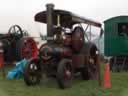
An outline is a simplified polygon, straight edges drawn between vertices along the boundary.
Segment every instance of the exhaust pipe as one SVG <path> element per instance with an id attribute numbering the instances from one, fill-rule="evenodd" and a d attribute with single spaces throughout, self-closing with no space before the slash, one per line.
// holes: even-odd
<path id="1" fill-rule="evenodd" d="M 54 8 L 54 4 L 48 4 L 46 5 L 47 11 L 46 10 L 47 22 L 47 36 L 51 38 L 52 36 L 53 38 L 54 34 L 52 31 L 53 31 L 53 18 L 52 17 Z M 54 41 L 52 40 L 47 40 L 48 43 L 52 43 Z"/>

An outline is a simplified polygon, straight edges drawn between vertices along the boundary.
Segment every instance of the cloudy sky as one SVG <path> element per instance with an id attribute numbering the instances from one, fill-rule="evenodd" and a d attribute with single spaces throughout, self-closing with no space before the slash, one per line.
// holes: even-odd
<path id="1" fill-rule="evenodd" d="M 128 15 L 128 0 L 0 0 L 0 32 L 6 33 L 11 25 L 17 24 L 24 28 L 24 29 L 29 30 L 27 31 L 33 34 L 31 35 L 34 35 L 39 32 L 36 31 L 39 31 L 37 25 L 38 24 L 34 22 L 34 18 L 33 20 L 35 14 L 40 11 L 45 10 L 45 4 L 48 3 L 53 3 L 55 4 L 55 8 L 64 9 L 68 10 L 81 15 L 82 16 L 93 19 L 97 21 L 102 22 L 107 19 L 111 17 L 117 16 L 120 15 Z"/>

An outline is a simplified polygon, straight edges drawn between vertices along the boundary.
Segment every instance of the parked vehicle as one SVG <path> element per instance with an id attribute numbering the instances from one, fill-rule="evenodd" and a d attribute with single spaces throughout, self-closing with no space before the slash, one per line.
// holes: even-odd
<path id="1" fill-rule="evenodd" d="M 22 60 L 22 59 L 26 58 L 28 59 L 33 57 L 33 58 L 37 57 L 37 52 L 38 52 L 37 48 L 36 43 L 33 38 L 29 37 L 27 33 L 25 32 L 27 31 L 23 31 L 19 25 L 13 25 L 9 30 L 7 34 L 0 34 L 0 43 L 1 41 L 3 45 L 4 57 L 5 62 L 18 61 Z"/>
<path id="2" fill-rule="evenodd" d="M 65 10 L 61 10 L 55 9 L 53 4 L 47 4 L 47 10 L 45 11 L 40 12 L 35 15 L 35 21 L 42 23 L 46 23 L 47 25 L 47 36 L 41 36 L 43 40 L 47 40 L 47 43 L 44 44 L 40 47 L 39 52 L 39 56 L 36 58 L 30 60 L 25 69 L 24 76 L 24 80 L 27 85 L 34 85 L 39 84 L 40 80 L 41 80 L 42 74 L 44 74 L 48 77 L 55 77 L 57 80 L 59 87 L 64 89 L 65 88 L 70 87 L 75 73 L 81 72 L 80 73 L 83 80 L 90 80 L 88 79 L 96 80 L 100 81 L 100 66 L 99 55 L 99 51 L 97 47 L 94 43 L 90 42 L 86 34 L 86 30 L 91 26 L 95 26 L 96 27 L 101 28 L 101 23 L 90 20 L 76 15 L 71 12 Z M 87 24 L 87 26 L 85 30 L 82 26 L 82 23 Z M 76 26 L 74 28 L 74 25 L 78 25 Z"/>
<path id="3" fill-rule="evenodd" d="M 105 37 L 104 41 L 105 49 L 104 47 L 105 56 L 110 57 L 111 57 L 110 62 L 110 68 L 113 72 L 128 71 L 128 44 L 127 46 L 128 40 L 128 16 L 118 16 L 111 18 L 107 19 L 104 23 L 105 33 L 104 37 Z"/>

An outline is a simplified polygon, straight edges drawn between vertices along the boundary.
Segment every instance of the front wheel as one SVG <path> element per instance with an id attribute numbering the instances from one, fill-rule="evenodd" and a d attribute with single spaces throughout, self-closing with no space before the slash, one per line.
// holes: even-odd
<path id="1" fill-rule="evenodd" d="M 41 70 L 40 61 L 37 59 L 33 59 L 29 61 L 24 71 L 24 80 L 26 84 L 26 85 L 30 86 L 31 85 L 36 85 L 40 83 L 41 77 Z"/>
<path id="2" fill-rule="evenodd" d="M 70 87 L 72 82 L 73 76 L 73 68 L 71 62 L 71 60 L 66 59 L 62 59 L 58 65 L 57 72 L 57 80 L 60 88 L 63 89 Z"/>

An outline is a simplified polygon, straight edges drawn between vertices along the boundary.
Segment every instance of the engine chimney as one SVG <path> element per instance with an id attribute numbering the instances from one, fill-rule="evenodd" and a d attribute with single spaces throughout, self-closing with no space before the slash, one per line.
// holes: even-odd
<path id="1" fill-rule="evenodd" d="M 47 22 L 47 36 L 51 38 L 52 37 L 53 38 L 54 33 L 52 32 L 53 28 L 53 18 L 52 17 L 54 8 L 54 4 L 48 4 L 46 5 L 47 11 L 46 10 Z M 52 43 L 53 40 L 48 40 L 48 43 Z"/>

